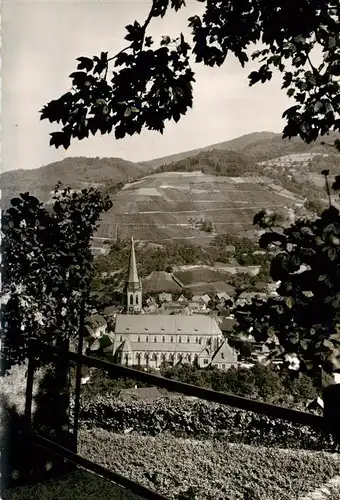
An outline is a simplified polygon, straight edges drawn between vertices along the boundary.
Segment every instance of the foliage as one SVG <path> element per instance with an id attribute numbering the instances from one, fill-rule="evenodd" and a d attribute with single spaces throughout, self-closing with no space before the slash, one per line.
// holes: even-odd
<path id="1" fill-rule="evenodd" d="M 127 402 L 116 400 L 109 396 L 100 396 L 82 404 L 80 419 L 82 428 L 92 429 L 99 427 L 113 433 L 122 433 L 128 429 L 141 435 L 149 435 L 156 436 L 160 434 L 168 433 L 175 437 L 226 440 L 231 443 L 239 443 L 284 448 L 321 450 L 329 448 L 333 442 L 332 438 L 320 432 L 299 424 L 294 424 L 278 419 L 270 418 L 264 415 L 255 413 L 201 400 L 193 400 L 183 397 L 164 398 L 151 401 L 131 401 Z"/>
<path id="2" fill-rule="evenodd" d="M 173 119 L 177 122 L 193 104 L 192 84 L 195 80 L 190 64 L 193 55 L 196 62 L 212 67 L 222 65 L 229 53 L 234 54 L 243 68 L 250 60 L 259 61 L 260 69 L 249 74 L 249 85 L 271 80 L 274 70 L 280 71 L 283 76 L 282 88 L 287 90 L 287 95 L 294 98 L 296 104 L 285 111 L 283 116 L 288 121 L 283 132 L 284 137 L 299 136 L 307 142 L 313 141 L 320 135 L 340 128 L 339 113 L 339 87 L 338 78 L 340 74 L 338 25 L 340 12 L 337 0 L 305 0 L 276 2 L 277 9 L 269 0 L 242 2 L 236 0 L 205 2 L 205 11 L 202 16 L 194 15 L 187 20 L 192 31 L 193 47 L 188 44 L 182 33 L 175 39 L 163 35 L 159 48 L 153 49 L 154 39 L 146 33 L 153 18 L 164 17 L 170 7 L 177 11 L 186 3 L 182 0 L 153 0 L 147 19 L 141 25 L 138 21 L 126 26 L 128 45 L 111 58 L 104 50 L 99 56 L 78 58 L 77 70 L 71 74 L 72 89 L 58 99 L 50 101 L 41 111 L 41 118 L 62 124 L 61 131 L 51 133 L 51 146 L 68 148 L 73 138 L 83 139 L 99 131 L 103 134 L 114 132 L 117 139 L 129 135 L 138 134 L 145 128 L 162 132 L 166 121 Z M 322 64 L 312 62 L 314 51 L 318 46 L 322 51 Z M 250 47 L 259 42 L 264 47 L 250 54 Z M 115 69 L 111 77 L 110 65 L 114 60 Z"/>
<path id="3" fill-rule="evenodd" d="M 70 471 L 70 464 L 66 464 L 56 455 L 31 444 L 30 440 L 26 434 L 26 428 L 27 422 L 24 413 L 26 385 L 26 372 L 27 366 L 25 363 L 20 365 L 14 365 L 5 376 L 0 378 L 1 424 L 1 456 L 7 459 L 1 461 L 1 489 L 39 481 Z M 70 436 L 68 426 L 69 422 L 67 410 L 68 385 L 64 386 L 64 394 L 62 394 L 60 380 L 54 376 L 56 372 L 51 366 L 37 370 L 34 379 L 32 409 L 32 420 L 33 426 L 38 433 L 50 438 L 64 446 L 70 447 Z"/>
<path id="4" fill-rule="evenodd" d="M 60 184 L 55 187 L 54 203 L 51 211 L 28 193 L 21 193 L 19 198 L 12 199 L 10 208 L 3 213 L 2 222 L 3 239 L 1 243 L 2 263 L 2 296 L 1 313 L 3 324 L 1 335 L 3 355 L 5 359 L 15 363 L 23 361 L 27 358 L 27 342 L 29 338 L 44 339 L 47 343 L 75 337 L 79 331 L 79 321 L 83 300 L 87 300 L 84 306 L 89 307 L 88 293 L 93 273 L 93 258 L 90 247 L 92 235 L 98 224 L 102 212 L 108 210 L 112 205 L 110 200 L 94 189 L 85 189 L 80 193 L 74 193 L 68 188 L 60 192 Z"/>
<path id="5" fill-rule="evenodd" d="M 197 366 L 188 364 L 179 364 L 172 366 L 167 363 L 161 366 L 159 374 L 167 378 L 219 391 L 256 399 L 269 403 L 277 403 L 304 409 L 308 401 L 315 398 L 321 391 L 321 386 L 318 386 L 316 381 L 307 376 L 297 380 L 293 372 L 277 372 L 269 366 L 263 366 L 256 363 L 253 368 L 232 367 L 225 372 L 214 367 L 210 367 L 202 369 Z M 122 389 L 135 387 L 150 387 L 150 384 L 127 378 L 115 378 L 100 370 L 94 370 L 89 382 L 82 387 L 82 400 L 88 402 L 98 395 L 104 396 L 109 395 L 117 395 Z M 112 356 L 105 354 L 97 354 L 101 358 L 108 361 L 112 361 Z M 149 373 L 156 373 L 153 369 L 149 368 Z M 143 371 L 145 369 L 134 367 Z"/>
<path id="6" fill-rule="evenodd" d="M 10 406 L 15 406 L 19 414 L 23 414 L 24 410 L 27 379 L 27 362 L 19 365 L 13 365 L 4 376 L 0 376 L 0 397 L 5 399 Z M 43 375 L 42 368 L 36 371 L 34 376 L 33 393 L 33 398 L 34 398 L 37 393 L 38 387 Z M 33 400 L 33 412 L 35 408 L 35 401 Z"/>
<path id="7" fill-rule="evenodd" d="M 271 298 L 263 304 L 255 300 L 251 305 L 239 309 L 236 313 L 240 331 L 248 331 L 252 326 L 252 334 L 257 342 L 266 343 L 272 350 L 272 355 L 279 355 L 289 363 L 287 355 L 297 356 L 302 371 L 323 369 L 326 373 L 339 370 L 340 366 L 338 359 L 340 342 L 338 327 L 339 323 L 340 271 L 339 265 L 340 225 L 339 211 L 331 204 L 320 216 L 313 219 L 301 218 L 289 227 L 274 229 L 271 215 L 263 211 L 254 218 L 254 222 L 267 231 L 260 237 L 260 246 L 264 248 L 277 247 L 277 254 L 272 258 L 270 274 L 273 280 L 281 282 L 278 289 L 279 299 Z M 338 189 L 339 178 L 337 176 L 333 188 Z M 323 171 L 325 176 L 327 181 L 328 171 Z"/>

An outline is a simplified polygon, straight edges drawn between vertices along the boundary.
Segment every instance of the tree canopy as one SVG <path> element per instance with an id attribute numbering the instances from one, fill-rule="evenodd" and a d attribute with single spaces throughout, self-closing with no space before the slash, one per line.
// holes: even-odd
<path id="1" fill-rule="evenodd" d="M 69 188 L 62 190 L 58 184 L 55 189 L 54 204 L 50 207 L 44 206 L 38 199 L 25 193 L 11 200 L 11 207 L 2 215 L 2 229 L 3 235 L 1 245 L 2 300 L 1 305 L 2 329 L 1 335 L 2 353 L 6 360 L 14 363 L 24 361 L 27 356 L 27 342 L 29 338 L 38 338 L 52 344 L 55 340 L 70 339 L 78 335 L 81 310 L 83 306 L 89 306 L 88 292 L 93 274 L 93 256 L 91 250 L 91 237 L 99 222 L 101 213 L 111 208 L 112 202 L 98 191 L 91 188 L 78 192 L 72 192 Z"/>
<path id="2" fill-rule="evenodd" d="M 260 239 L 261 248 L 276 248 L 276 255 L 272 258 L 270 273 L 273 280 L 279 283 L 278 296 L 265 301 L 254 300 L 252 304 L 239 309 L 236 313 L 239 331 L 250 331 L 257 342 L 265 343 L 270 347 L 272 356 L 280 356 L 290 364 L 287 355 L 295 355 L 302 371 L 316 370 L 321 366 L 327 372 L 340 371 L 340 211 L 331 205 L 314 219 L 300 218 L 288 227 L 280 227 L 269 213 L 263 211 L 255 216 L 254 222 L 266 230 Z M 339 190 L 340 180 L 339 175 L 333 185 L 334 189 Z M 327 181 L 328 170 L 323 172 Z"/>
<path id="3" fill-rule="evenodd" d="M 282 137 L 300 137 L 308 143 L 314 141 L 318 136 L 340 130 L 340 95 L 339 91 L 340 61 L 340 41 L 339 28 L 340 6 L 338 0 L 196 0 L 206 5 L 203 15 L 194 15 L 188 19 L 192 37 L 188 43 L 181 32 L 175 39 L 165 34 L 160 41 L 156 41 L 146 32 L 153 19 L 166 16 L 170 9 L 177 11 L 186 5 L 184 0 L 153 0 L 150 10 L 145 22 L 136 21 L 127 26 L 126 47 L 111 57 L 107 51 L 92 57 L 79 56 L 77 68 L 71 75 L 72 89 L 59 98 L 48 103 L 41 111 L 41 119 L 47 119 L 52 123 L 62 124 L 61 130 L 52 132 L 50 144 L 56 147 L 63 146 L 66 150 L 74 138 L 81 140 L 97 133 L 110 134 L 113 130 L 117 139 L 140 133 L 144 129 L 155 130 L 163 133 L 166 122 L 170 120 L 179 121 L 193 105 L 193 86 L 195 75 L 191 65 L 193 61 L 212 67 L 222 65 L 229 53 L 234 54 L 243 68 L 251 61 L 258 62 L 259 68 L 248 75 L 250 85 L 271 80 L 274 70 L 282 74 L 282 87 L 296 103 L 282 114 L 286 121 Z M 314 51 L 321 48 L 322 62 L 318 61 Z M 340 140 L 333 144 L 340 150 Z M 259 50 L 254 51 L 254 44 L 259 44 Z"/>

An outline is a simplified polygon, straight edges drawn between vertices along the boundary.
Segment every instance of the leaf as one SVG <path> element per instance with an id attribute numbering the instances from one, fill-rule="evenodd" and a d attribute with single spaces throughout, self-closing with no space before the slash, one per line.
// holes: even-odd
<path id="1" fill-rule="evenodd" d="M 132 113 L 132 109 L 131 107 L 127 107 L 124 113 L 124 117 L 129 117 Z"/>
<path id="2" fill-rule="evenodd" d="M 161 46 L 165 46 L 169 45 L 169 44 L 171 40 L 169 36 L 165 35 L 166 36 L 162 36 L 162 39 L 160 44 Z"/>
<path id="3" fill-rule="evenodd" d="M 333 343 L 326 339 L 323 341 L 323 345 L 329 349 L 332 350 L 334 349 L 334 347 Z"/>
<path id="4" fill-rule="evenodd" d="M 334 261 L 337 257 L 338 254 L 336 248 L 332 247 L 330 249 L 329 247 L 327 254 L 328 254 L 328 258 L 332 261 Z"/>
<path id="5" fill-rule="evenodd" d="M 305 339 L 301 339 L 303 340 L 300 340 L 300 345 L 303 350 L 307 350 L 308 348 L 308 344 L 306 340 Z"/>
<path id="6" fill-rule="evenodd" d="M 93 60 L 87 57 L 80 57 L 75 60 L 80 61 L 80 62 L 77 67 L 77 69 L 81 70 L 84 69 L 88 72 L 92 70 L 94 62 L 93 61 Z"/>
<path id="7" fill-rule="evenodd" d="M 61 146 L 63 146 L 65 150 L 66 148 L 67 150 L 70 145 L 70 135 L 64 132 L 52 132 L 54 133 L 50 133 L 51 138 L 50 141 L 50 145 L 53 146 L 53 145 L 57 148 Z"/>
<path id="8" fill-rule="evenodd" d="M 294 298 L 290 296 L 291 297 L 287 297 L 285 302 L 286 302 L 287 307 L 290 309 L 292 308 L 295 302 Z"/>

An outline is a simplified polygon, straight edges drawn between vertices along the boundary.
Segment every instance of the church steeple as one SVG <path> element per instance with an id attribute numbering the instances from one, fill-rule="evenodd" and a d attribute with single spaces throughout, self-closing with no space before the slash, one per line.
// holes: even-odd
<path id="1" fill-rule="evenodd" d="M 131 239 L 131 247 L 130 254 L 129 267 L 128 280 L 128 284 L 139 284 L 139 280 L 138 275 L 136 261 L 133 236 Z"/>
<path id="2" fill-rule="evenodd" d="M 135 253 L 133 236 L 131 239 L 131 245 L 129 265 L 128 273 L 127 286 L 127 311 L 131 314 L 135 314 L 141 312 L 142 306 L 142 284 L 140 279 L 138 276 Z"/>

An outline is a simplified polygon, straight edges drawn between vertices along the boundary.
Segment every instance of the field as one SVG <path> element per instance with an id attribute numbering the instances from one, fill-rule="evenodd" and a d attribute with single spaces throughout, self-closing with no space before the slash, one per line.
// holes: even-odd
<path id="1" fill-rule="evenodd" d="M 167 241 L 190 242 L 200 244 L 210 242 L 215 233 L 205 233 L 190 227 L 190 219 L 208 219 L 213 223 L 216 233 L 238 233 L 253 229 L 253 216 L 264 208 L 278 209 L 284 207 L 291 207 L 301 199 L 291 194 L 283 195 L 263 186 L 263 179 L 259 177 L 218 177 L 197 172 L 167 172 L 150 175 L 132 184 L 128 184 L 120 192 L 113 196 L 113 208 L 104 216 L 97 235 L 96 247 L 101 239 L 133 236 L 137 240 L 163 243 Z"/>
<path id="2" fill-rule="evenodd" d="M 91 431 L 81 430 L 80 435 L 80 454 L 108 468 L 159 492 L 170 499 L 219 500 L 286 500 L 301 499 L 340 474 L 340 461 L 338 455 L 322 452 L 274 449 L 258 446 L 226 443 L 210 440 L 181 439 L 162 435 L 157 437 L 134 435 L 121 435 L 108 432 L 101 429 L 92 429 Z M 84 471 L 79 470 L 62 478 L 33 486 L 17 488 L 4 494 L 3 500 L 25 500 L 32 498 L 39 500 L 69 500 L 141 500 L 106 480 Z M 340 491 L 333 488 L 333 496 L 321 497 L 330 500 L 337 499 Z M 195 496 L 185 496 L 192 492 Z"/>

